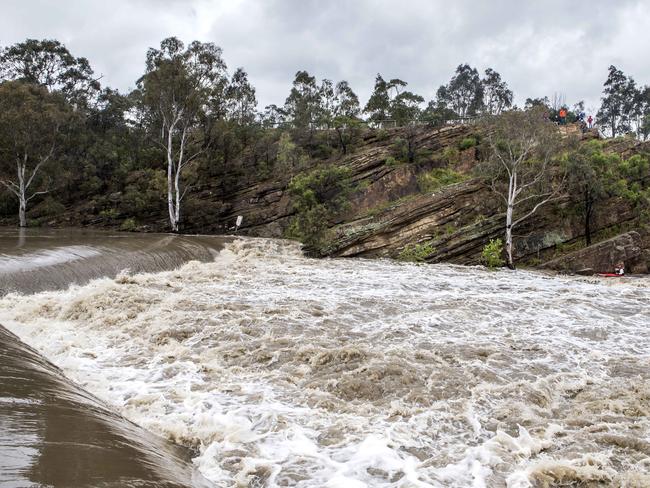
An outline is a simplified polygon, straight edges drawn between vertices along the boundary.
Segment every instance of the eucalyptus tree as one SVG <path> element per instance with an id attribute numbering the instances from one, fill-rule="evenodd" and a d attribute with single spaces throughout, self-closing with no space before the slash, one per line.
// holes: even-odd
<path id="1" fill-rule="evenodd" d="M 503 81 L 500 74 L 491 68 L 485 70 L 484 76 L 481 81 L 483 94 L 483 102 L 482 100 L 483 110 L 490 115 L 498 115 L 503 111 L 511 107 L 514 97 L 513 93 L 508 87 L 507 83 Z"/>
<path id="2" fill-rule="evenodd" d="M 634 107 L 631 115 L 632 122 L 631 124 L 635 132 L 639 138 L 645 141 L 650 135 L 650 86 L 644 86 L 636 91 Z"/>
<path id="3" fill-rule="evenodd" d="M 343 80 L 335 84 L 331 116 L 331 124 L 337 133 L 340 147 L 343 154 L 347 153 L 349 143 L 352 141 L 354 132 L 359 126 L 361 122 L 359 118 L 360 110 L 359 99 L 355 93 L 349 85 L 347 81 Z"/>
<path id="4" fill-rule="evenodd" d="M 287 123 L 287 114 L 283 107 L 279 107 L 275 104 L 270 104 L 264 108 L 264 111 L 260 115 L 260 119 L 262 127 L 266 129 L 276 128 L 280 127 L 284 127 Z"/>
<path id="5" fill-rule="evenodd" d="M 376 124 L 378 124 L 390 118 L 390 111 L 391 97 L 389 92 L 390 88 L 389 84 L 384 80 L 381 74 L 377 74 L 373 91 L 363 110 L 368 116 L 368 120 Z"/>
<path id="6" fill-rule="evenodd" d="M 477 115 L 481 111 L 483 106 L 484 88 L 479 75 L 478 71 L 467 64 L 461 64 L 456 69 L 455 73 L 447 85 L 442 85 L 437 92 L 437 100 L 439 106 L 453 110 L 458 117 L 463 118 Z"/>
<path id="7" fill-rule="evenodd" d="M 47 178 L 43 177 L 45 169 L 55 161 L 56 153 L 62 142 L 64 127 L 72 112 L 61 94 L 48 92 L 43 86 L 17 81 L 6 81 L 0 84 L 0 183 L 19 200 L 19 225 L 24 228 L 27 224 L 26 215 L 28 203 L 37 196 L 48 192 Z"/>
<path id="8" fill-rule="evenodd" d="M 593 140 L 579 146 L 576 150 L 570 153 L 568 161 L 568 185 L 570 193 L 575 196 L 579 203 L 579 207 L 582 213 L 585 242 L 587 246 L 591 245 L 592 239 L 592 221 L 598 205 L 602 200 L 615 193 L 614 187 L 621 178 L 616 175 L 618 167 L 617 155 L 607 155 L 601 150 L 602 144 L 597 140 Z"/>
<path id="9" fill-rule="evenodd" d="M 291 91 L 285 102 L 284 110 L 294 127 L 299 130 L 307 130 L 311 134 L 316 127 L 317 122 L 319 118 L 321 106 L 321 92 L 314 76 L 310 75 L 307 71 L 298 71 L 295 75 Z"/>
<path id="10" fill-rule="evenodd" d="M 244 69 L 240 67 L 235 72 L 225 90 L 228 118 L 233 121 L 242 126 L 252 125 L 255 121 L 257 114 L 256 110 L 257 104 L 256 91 L 248 79 L 248 75 Z"/>
<path id="11" fill-rule="evenodd" d="M 224 88 L 227 83 L 225 63 L 222 58 L 222 50 L 214 44 L 194 41 L 186 48 L 179 39 L 171 37 L 162 41 L 159 49 L 148 49 L 146 64 L 146 73 L 138 80 L 136 96 L 139 100 L 142 122 L 156 141 L 164 149 L 167 171 L 167 197 L 170 227 L 174 232 L 178 231 L 181 218 L 181 202 L 189 187 L 182 188 L 182 172 L 205 151 L 209 144 L 204 127 L 205 120 L 214 112 L 220 112 L 224 104 Z"/>
<path id="12" fill-rule="evenodd" d="M 484 132 L 487 145 L 488 158 L 481 168 L 492 189 L 502 200 L 506 208 L 505 237 L 507 266 L 514 269 L 513 252 L 513 232 L 518 225 L 531 216 L 542 206 L 560 197 L 564 182 L 564 175 L 552 166 L 552 162 L 560 147 L 560 137 L 556 126 L 545 116 L 543 108 L 537 107 L 526 111 L 514 110 L 506 112 L 498 116 L 488 118 L 483 122 L 486 126 Z"/>
<path id="13" fill-rule="evenodd" d="M 635 82 L 631 77 L 627 77 L 623 72 L 612 65 L 608 70 L 608 77 L 604 84 L 603 96 L 601 99 L 601 106 L 597 114 L 598 121 L 603 130 L 607 130 L 612 137 L 624 134 L 631 130 L 631 123 L 634 110 L 635 100 L 638 95 Z"/>
<path id="14" fill-rule="evenodd" d="M 63 93 L 68 100 L 78 103 L 98 95 L 100 87 L 99 80 L 95 75 L 88 60 L 83 57 L 74 57 L 65 46 L 56 40 L 46 39 L 42 40 L 29 39 L 4 48 L 0 51 L 0 79 L 9 80 L 19 80 L 25 82 L 44 86 L 50 91 L 57 91 Z"/>
<path id="15" fill-rule="evenodd" d="M 374 90 L 365 107 L 364 112 L 369 115 L 369 120 L 377 124 L 389 120 L 393 122 L 398 126 L 403 126 L 417 120 L 420 112 L 419 106 L 424 100 L 422 97 L 409 91 L 401 90 L 409 84 L 401 79 L 394 78 L 386 82 L 379 73 L 376 78 Z"/>

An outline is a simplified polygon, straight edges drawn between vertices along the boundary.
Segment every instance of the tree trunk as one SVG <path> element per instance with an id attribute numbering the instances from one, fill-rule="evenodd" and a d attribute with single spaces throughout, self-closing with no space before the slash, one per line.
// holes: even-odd
<path id="1" fill-rule="evenodd" d="M 23 228 L 27 226 L 26 219 L 26 200 L 24 194 L 22 194 L 19 198 L 19 225 L 22 229 Z"/>
<path id="2" fill-rule="evenodd" d="M 171 132 L 168 141 L 168 148 L 167 152 L 168 164 L 168 170 L 167 174 L 168 182 L 168 208 L 171 230 L 176 233 L 178 229 L 178 223 L 176 219 L 176 211 L 174 207 L 173 165 L 172 145 L 171 140 Z"/>
<path id="3" fill-rule="evenodd" d="M 512 232 L 513 222 L 514 204 L 517 192 L 517 173 L 511 173 L 509 180 L 509 184 L 506 217 L 506 258 L 507 256 L 506 264 L 509 269 L 515 269 L 513 260 L 512 249 Z"/>
<path id="4" fill-rule="evenodd" d="M 26 197 L 27 185 L 25 179 L 26 167 L 26 163 L 21 164 L 19 161 L 17 169 L 18 177 L 18 188 L 19 210 L 19 225 L 22 229 L 27 226 L 26 221 L 26 211 L 27 201 Z"/>
<path id="5" fill-rule="evenodd" d="M 181 200 L 180 185 L 180 166 L 176 172 L 174 184 L 175 196 L 176 201 L 175 214 L 175 226 L 174 231 L 177 232 L 179 231 L 180 215 Z"/>
<path id="6" fill-rule="evenodd" d="M 591 233 L 591 228 L 590 224 L 593 211 L 593 202 L 591 202 L 588 193 L 585 197 L 585 220 L 584 224 L 585 224 L 584 230 L 585 234 L 585 242 L 586 246 L 590 246 L 592 242 Z"/>
<path id="7" fill-rule="evenodd" d="M 513 207 L 510 205 L 508 205 L 506 217 L 506 253 L 507 261 L 506 263 L 509 269 L 515 269 L 513 259 L 513 254 L 512 249 L 513 245 L 512 240 L 512 223 Z"/>
<path id="8" fill-rule="evenodd" d="M 347 153 L 347 149 L 342 132 L 342 129 L 338 128 L 337 127 L 336 131 L 339 137 L 339 141 L 341 146 L 342 152 L 343 156 L 344 155 Z"/>

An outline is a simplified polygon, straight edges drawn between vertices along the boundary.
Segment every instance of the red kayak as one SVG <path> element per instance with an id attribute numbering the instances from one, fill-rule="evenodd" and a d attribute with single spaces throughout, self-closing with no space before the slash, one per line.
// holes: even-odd
<path id="1" fill-rule="evenodd" d="M 625 275 L 622 275 L 614 273 L 598 273 L 597 276 L 604 277 L 621 277 Z"/>

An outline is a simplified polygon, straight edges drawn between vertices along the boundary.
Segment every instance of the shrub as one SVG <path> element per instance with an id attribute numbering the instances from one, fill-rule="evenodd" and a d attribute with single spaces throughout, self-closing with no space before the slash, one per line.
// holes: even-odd
<path id="1" fill-rule="evenodd" d="M 425 262 L 427 257 L 428 257 L 436 252 L 436 248 L 430 243 L 419 243 L 415 244 L 410 244 L 404 247 L 404 249 L 398 254 L 398 259 L 402 261 L 413 262 Z"/>
<path id="2" fill-rule="evenodd" d="M 391 151 L 395 159 L 400 162 L 407 162 L 409 158 L 409 146 L 407 141 L 401 137 L 397 137 L 394 141 L 391 147 Z"/>
<path id="3" fill-rule="evenodd" d="M 444 230 L 444 234 L 446 235 L 450 235 L 456 232 L 457 228 L 453 223 L 448 223 L 450 224 L 445 225 Z"/>
<path id="4" fill-rule="evenodd" d="M 417 179 L 419 188 L 423 192 L 433 192 L 443 187 L 461 182 L 465 180 L 467 176 L 448 168 L 436 168 L 428 172 L 419 175 Z"/>
<path id="5" fill-rule="evenodd" d="M 157 210 L 163 210 L 166 204 L 167 178 L 163 170 L 146 169 L 144 170 L 138 170 L 130 173 L 125 182 L 124 192 L 119 200 L 119 208 L 121 213 L 141 218 L 141 220 L 146 220 L 151 212 Z"/>
<path id="6" fill-rule="evenodd" d="M 454 166 L 460 162 L 460 151 L 456 147 L 452 146 L 448 146 L 442 151 L 442 156 L 443 160 L 447 162 L 448 165 Z"/>
<path id="7" fill-rule="evenodd" d="M 308 165 L 309 159 L 300 147 L 295 144 L 289 133 L 285 132 L 281 136 L 277 144 L 276 168 L 279 172 L 280 176 L 285 177 L 289 175 L 293 172 L 301 169 Z"/>
<path id="8" fill-rule="evenodd" d="M 129 232 L 133 232 L 137 230 L 137 224 L 134 218 L 128 218 L 124 220 L 120 226 L 120 230 L 122 231 Z"/>
<path id="9" fill-rule="evenodd" d="M 385 165 L 390 167 L 395 166 L 399 165 L 398 164 L 397 160 L 392 156 L 388 156 L 385 161 Z"/>
<path id="10" fill-rule="evenodd" d="M 470 137 L 465 138 L 460 141 L 458 146 L 461 151 L 464 150 L 468 149 L 472 147 L 475 147 L 478 143 L 477 139 L 474 137 L 470 136 Z"/>
<path id="11" fill-rule="evenodd" d="M 108 209 L 102 210 L 99 214 L 101 218 L 108 220 L 114 220 L 118 218 L 120 214 L 118 210 L 114 208 L 112 208 Z"/>
<path id="12" fill-rule="evenodd" d="M 59 216 L 65 211 L 65 206 L 61 203 L 57 201 L 50 195 L 49 195 L 44 198 L 42 202 L 35 206 L 30 213 L 30 217 L 36 219 Z"/>
<path id="13" fill-rule="evenodd" d="M 390 138 L 390 134 L 387 130 L 383 129 L 378 129 L 376 132 L 376 140 L 379 141 L 384 141 Z"/>
<path id="14" fill-rule="evenodd" d="M 503 253 L 503 244 L 502 240 L 498 238 L 499 239 L 491 239 L 489 243 L 483 248 L 481 256 L 481 262 L 486 266 L 491 269 L 503 266 L 505 262 L 502 257 Z"/>
<path id="15" fill-rule="evenodd" d="M 349 205 L 348 199 L 351 189 L 348 181 L 349 169 L 341 167 L 330 166 L 316 169 L 310 172 L 297 175 L 291 181 L 288 187 L 289 194 L 293 197 L 293 208 L 296 214 L 292 219 L 286 233 L 288 237 L 297 239 L 303 243 L 308 253 L 317 255 L 327 244 L 327 230 L 332 219 L 336 214 L 342 211 Z"/>

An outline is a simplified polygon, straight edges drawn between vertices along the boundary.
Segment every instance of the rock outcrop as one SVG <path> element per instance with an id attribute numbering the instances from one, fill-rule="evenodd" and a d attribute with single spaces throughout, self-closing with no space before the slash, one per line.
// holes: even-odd
<path id="1" fill-rule="evenodd" d="M 618 263 L 624 263 L 626 272 L 637 273 L 647 273 L 650 262 L 647 250 L 643 248 L 647 245 L 647 235 L 645 239 L 639 232 L 631 231 L 611 238 L 544 263 L 541 267 L 557 271 L 583 274 L 604 273 L 610 273 L 614 271 L 614 266 Z"/>
<path id="2" fill-rule="evenodd" d="M 428 251 L 422 258 L 429 262 L 479 263 L 483 247 L 493 238 L 502 237 L 505 218 L 500 203 L 488 187 L 471 177 L 473 168 L 482 158 L 476 142 L 481 137 L 476 126 L 469 124 L 434 128 L 424 126 L 367 132 L 351 154 L 309 163 L 313 166 L 333 164 L 348 168 L 353 191 L 347 209 L 335 218 L 332 224 L 330 245 L 321 253 L 328 256 L 398 257 L 408 247 L 420 244 Z M 244 219 L 239 234 L 260 237 L 283 237 L 295 212 L 287 188 L 292 175 L 275 174 L 262 179 L 254 167 L 247 167 L 242 178 L 232 178 L 230 186 L 207 179 L 192 194 L 193 208 L 187 207 L 183 231 L 189 233 L 231 233 L 239 216 Z M 522 264 L 534 266 L 550 262 L 583 244 L 584 224 L 569 195 L 544 207 L 517 228 L 513 252 L 515 260 Z M 620 198 L 613 197 L 600 203 L 591 225 L 595 240 L 638 227 L 638 215 L 631 204 Z M 604 151 L 619 154 L 624 159 L 643 152 L 650 153 L 650 143 L 643 143 L 631 138 L 619 138 L 607 141 Z M 421 178 L 439 169 L 447 169 L 461 175 L 464 181 L 427 192 Z M 76 215 L 67 214 L 60 219 L 62 225 L 98 225 L 99 212 L 80 206 Z M 165 212 L 158 211 L 147 219 L 147 230 L 163 232 L 166 228 Z M 561 128 L 564 135 L 594 139 L 599 135 L 593 130 L 583 134 L 578 126 L 570 125 Z M 406 140 L 417 156 L 411 164 L 395 157 Z M 569 269 L 605 266 L 605 260 L 595 264 L 578 264 L 590 254 L 577 254 Z M 650 243 L 643 243 L 640 249 L 650 249 Z"/>

